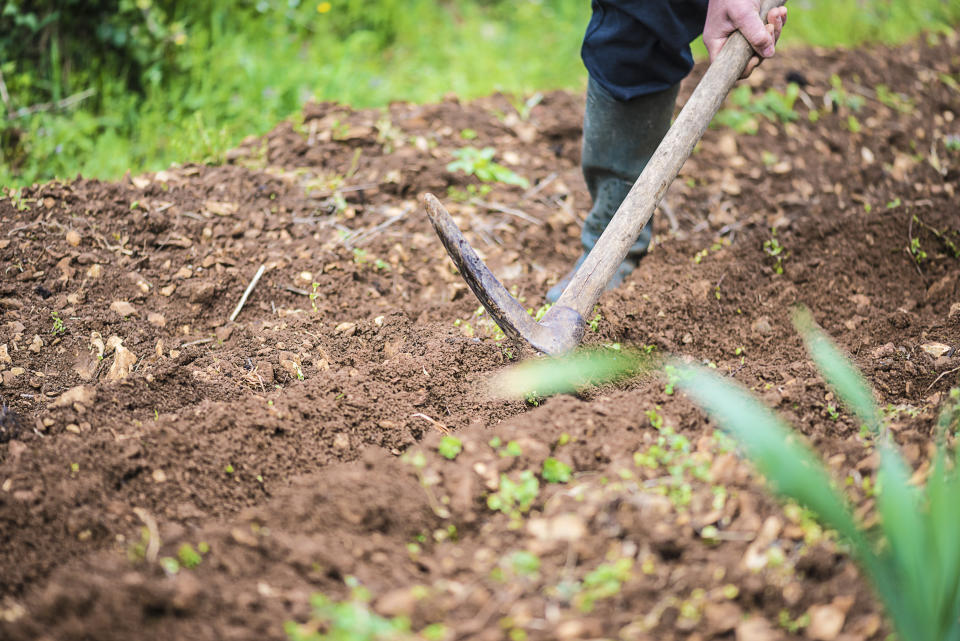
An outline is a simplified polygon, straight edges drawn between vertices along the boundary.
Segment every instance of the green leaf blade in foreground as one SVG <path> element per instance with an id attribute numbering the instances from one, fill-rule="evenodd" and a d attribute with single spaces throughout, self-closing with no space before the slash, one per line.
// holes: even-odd
<path id="1" fill-rule="evenodd" d="M 572 393 L 586 386 L 603 384 L 636 375 L 649 369 L 649 358 L 633 351 L 618 351 L 602 348 L 580 350 L 568 355 L 554 358 L 539 358 L 531 359 L 505 370 L 496 376 L 491 384 L 491 390 L 495 395 L 506 398 L 523 398 L 532 395 L 544 397 L 564 393 Z"/>
<path id="2" fill-rule="evenodd" d="M 751 460 L 779 494 L 790 497 L 817 513 L 820 519 L 854 544 L 859 555 L 872 558 L 872 552 L 859 531 L 844 500 L 832 486 L 827 472 L 812 451 L 793 436 L 788 427 L 744 389 L 702 369 L 674 362 L 674 366 L 680 374 L 678 384 L 718 425 L 738 442 Z"/>
<path id="3" fill-rule="evenodd" d="M 802 306 L 795 309 L 793 315 L 794 326 L 803 339 L 805 347 L 829 386 L 833 388 L 841 399 L 875 435 L 880 433 L 882 423 L 869 387 L 860 373 L 823 330 L 816 325 L 809 310 Z"/>

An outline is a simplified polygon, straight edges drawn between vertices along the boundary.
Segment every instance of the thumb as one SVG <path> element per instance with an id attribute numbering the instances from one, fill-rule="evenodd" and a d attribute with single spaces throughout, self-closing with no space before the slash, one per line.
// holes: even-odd
<path id="1" fill-rule="evenodd" d="M 734 25 L 742 34 L 755 51 L 762 57 L 770 57 L 774 55 L 775 49 L 775 44 L 773 36 L 768 32 L 758 14 L 748 10 L 737 14 L 736 16 L 732 16 Z"/>

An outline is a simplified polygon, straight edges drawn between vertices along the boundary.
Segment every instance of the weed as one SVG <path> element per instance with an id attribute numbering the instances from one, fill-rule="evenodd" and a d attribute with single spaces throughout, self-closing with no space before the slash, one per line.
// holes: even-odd
<path id="1" fill-rule="evenodd" d="M 529 181 L 519 176 L 511 170 L 493 161 L 496 150 L 492 147 L 486 147 L 482 149 L 471 147 L 464 147 L 452 152 L 456 160 L 448 164 L 446 168 L 449 172 L 462 171 L 468 175 L 475 176 L 483 182 L 498 182 L 506 184 L 519 186 L 525 189 L 529 187 Z"/>
<path id="2" fill-rule="evenodd" d="M 543 463 L 541 475 L 544 481 L 551 483 L 565 483 L 569 481 L 572 475 L 572 470 L 570 466 L 553 457 L 548 457 Z"/>
<path id="3" fill-rule="evenodd" d="M 403 617 L 385 618 L 372 611 L 368 604 L 370 594 L 361 592 L 357 594 L 356 588 L 354 598 L 348 601 L 336 602 L 319 593 L 313 595 L 310 600 L 312 611 L 311 621 L 303 625 L 288 620 L 284 625 L 285 632 L 291 641 L 384 641 L 403 637 L 410 633 L 410 621 Z"/>
<path id="4" fill-rule="evenodd" d="M 438 446 L 438 453 L 445 458 L 452 460 L 456 459 L 456 458 L 462 450 L 462 441 L 454 436 L 444 435 L 441 439 L 440 443 Z"/>
<path id="5" fill-rule="evenodd" d="M 762 117 L 772 122 L 788 123 L 798 120 L 799 116 L 794 107 L 800 91 L 799 86 L 791 82 L 784 93 L 772 88 L 754 97 L 751 87 L 747 85 L 741 85 L 730 94 L 730 100 L 734 106 L 719 111 L 714 119 L 716 126 L 726 126 L 741 134 L 755 135 L 759 129 L 758 117 Z"/>
<path id="6" fill-rule="evenodd" d="M 952 152 L 956 152 L 960 151 L 960 136 L 953 134 L 954 135 L 949 135 L 944 138 L 944 145 L 947 151 Z"/>
<path id="7" fill-rule="evenodd" d="M 611 563 L 603 563 L 585 576 L 579 593 L 574 600 L 581 612 L 588 613 L 592 611 L 596 601 L 613 596 L 619 593 L 623 584 L 632 577 L 633 559 L 629 558 L 623 558 Z"/>
<path id="8" fill-rule="evenodd" d="M 229 475 L 233 474 L 235 470 L 232 464 L 227 464 L 224 468 L 224 472 Z"/>
<path id="9" fill-rule="evenodd" d="M 539 557 L 530 552 L 521 550 L 512 553 L 508 558 L 507 562 L 513 573 L 519 576 L 524 576 L 531 577 L 536 575 L 540 568 L 541 563 Z"/>
<path id="10" fill-rule="evenodd" d="M 524 400 L 527 404 L 534 407 L 538 407 L 543 399 L 537 392 L 536 390 L 532 390 L 525 395 Z"/>
<path id="11" fill-rule="evenodd" d="M 180 563 L 175 557 L 161 557 L 158 562 L 167 575 L 174 575 L 178 573 L 180 569 Z"/>
<path id="12" fill-rule="evenodd" d="M 594 317 L 589 321 L 588 325 L 591 331 L 595 332 L 595 333 L 599 332 L 599 326 L 602 319 L 602 314 L 598 311 Z"/>
<path id="13" fill-rule="evenodd" d="M 910 238 L 909 252 L 919 266 L 929 255 L 920 247 L 920 239 L 916 237 Z"/>
<path id="14" fill-rule="evenodd" d="M 844 88 L 842 80 L 837 74 L 833 74 L 830 79 L 831 89 L 826 92 L 824 96 L 824 100 L 828 108 L 833 111 L 843 108 L 855 112 L 859 112 L 865 102 L 863 97 L 859 95 L 850 93 Z"/>
<path id="15" fill-rule="evenodd" d="M 805 613 L 794 619 L 792 619 L 788 610 L 784 609 L 779 612 L 778 619 L 779 626 L 791 634 L 797 634 L 800 630 L 809 626 L 811 618 L 809 613 Z"/>
<path id="16" fill-rule="evenodd" d="M 58 311 L 52 311 L 51 316 L 53 320 L 53 326 L 51 332 L 52 336 L 57 336 L 61 334 L 64 334 L 66 330 L 63 321 L 60 316 Z"/>
<path id="17" fill-rule="evenodd" d="M 499 511 L 510 516 L 515 519 L 519 518 L 521 514 L 528 511 L 539 492 L 539 483 L 531 470 L 523 470 L 520 474 L 518 482 L 513 481 L 505 474 L 501 474 L 499 491 L 487 496 L 487 505 L 491 510 Z"/>
<path id="18" fill-rule="evenodd" d="M 498 453 L 500 457 L 518 457 L 522 455 L 522 449 L 518 442 L 514 440 L 510 440 Z"/>
<path id="19" fill-rule="evenodd" d="M 312 290 L 309 295 L 309 300 L 310 298 L 312 308 L 314 312 L 319 312 L 316 300 L 319 296 L 318 290 L 321 285 L 317 282 L 312 282 Z"/>
<path id="20" fill-rule="evenodd" d="M 779 241 L 777 234 L 776 228 L 771 228 L 771 238 L 764 241 L 763 246 L 764 253 L 774 259 L 774 264 L 773 268 L 776 274 L 781 275 L 784 273 L 783 262 L 789 255 Z"/>
<path id="21" fill-rule="evenodd" d="M 189 569 L 195 568 L 197 566 L 202 562 L 202 556 L 191 544 L 185 542 L 178 548 L 177 555 L 180 565 Z"/>
<path id="22" fill-rule="evenodd" d="M 845 497 L 833 487 L 827 469 L 810 448 L 801 442 L 779 418 L 738 385 L 702 369 L 681 366 L 688 375 L 681 384 L 686 392 L 723 428 L 732 434 L 779 495 L 790 497 L 814 512 L 822 523 L 835 530 L 845 540 L 886 607 L 899 637 L 913 641 L 941 641 L 960 638 L 960 549 L 956 545 L 956 533 L 960 528 L 960 513 L 954 508 L 960 497 L 960 471 L 957 466 L 958 452 L 948 453 L 945 432 L 957 410 L 960 390 L 947 401 L 936 426 L 937 447 L 924 487 L 911 484 L 911 471 L 892 441 L 867 384 L 853 365 L 814 323 L 808 311 L 801 309 L 794 314 L 794 323 L 824 379 L 876 439 L 880 460 L 876 478 L 882 490 L 874 492 L 880 524 L 868 530 L 859 524 Z"/>

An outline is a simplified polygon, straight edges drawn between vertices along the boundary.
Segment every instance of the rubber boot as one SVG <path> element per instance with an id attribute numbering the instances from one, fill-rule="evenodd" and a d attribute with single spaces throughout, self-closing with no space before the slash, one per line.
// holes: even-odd
<path id="1" fill-rule="evenodd" d="M 617 100 L 591 78 L 588 84 L 583 130 L 582 171 L 593 205 L 581 232 L 583 253 L 569 273 L 547 292 L 546 298 L 549 303 L 556 302 L 586 256 L 592 249 L 668 130 L 675 105 L 679 85 L 663 91 L 642 96 L 626 102 Z M 635 269 L 648 248 L 652 237 L 652 217 L 607 286 L 608 290 L 619 286 L 627 275 Z"/>

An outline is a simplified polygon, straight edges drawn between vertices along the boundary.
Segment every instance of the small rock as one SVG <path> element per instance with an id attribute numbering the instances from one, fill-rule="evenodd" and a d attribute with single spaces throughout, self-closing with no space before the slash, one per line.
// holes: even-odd
<path id="1" fill-rule="evenodd" d="M 89 278 L 93 280 L 99 279 L 102 275 L 102 268 L 100 264 L 93 263 L 88 269 L 86 273 Z"/>
<path id="2" fill-rule="evenodd" d="M 553 518 L 533 518 L 528 521 L 527 528 L 530 533 L 541 541 L 576 541 L 582 539 L 587 533 L 586 525 L 581 517 L 572 513 L 566 513 Z"/>
<path id="3" fill-rule="evenodd" d="M 718 603 L 711 602 L 706 605 L 704 609 L 704 614 L 711 634 L 720 635 L 724 634 L 736 628 L 742 617 L 742 609 L 734 603 L 727 601 Z"/>
<path id="4" fill-rule="evenodd" d="M 334 330 L 336 334 L 340 334 L 346 336 L 353 336 L 356 331 L 356 323 L 347 321 L 348 322 L 343 322 L 336 326 L 335 330 Z"/>
<path id="5" fill-rule="evenodd" d="M 119 336 L 115 335 L 111 335 L 107 340 L 105 347 L 106 347 L 106 354 L 112 353 L 116 348 L 122 344 L 122 340 Z"/>
<path id="6" fill-rule="evenodd" d="M 166 320 L 163 314 L 153 312 L 149 312 L 147 318 L 148 322 L 153 325 L 161 328 L 166 326 Z"/>
<path id="7" fill-rule="evenodd" d="M 135 316 L 137 313 L 135 308 L 128 301 L 117 300 L 110 304 L 110 309 L 122 317 Z"/>
<path id="8" fill-rule="evenodd" d="M 99 360 L 97 352 L 91 348 L 87 350 L 81 350 L 77 357 L 73 369 L 82 380 L 88 381 L 93 379 L 99 365 Z"/>
<path id="9" fill-rule="evenodd" d="M 66 234 L 66 241 L 70 246 L 76 247 L 80 245 L 82 238 L 78 232 L 74 230 L 69 230 Z"/>
<path id="10" fill-rule="evenodd" d="M 175 292 L 176 288 L 176 284 L 171 284 L 164 287 L 159 290 L 161 295 L 165 297 L 169 297 Z"/>
<path id="11" fill-rule="evenodd" d="M 3 384 L 7 386 L 13 385 L 16 378 L 24 374 L 26 370 L 21 367 L 13 367 L 13 368 L 2 373 Z"/>
<path id="12" fill-rule="evenodd" d="M 868 296 L 861 294 L 856 294 L 849 297 L 850 301 L 859 308 L 861 307 L 868 308 L 872 302 Z"/>
<path id="13" fill-rule="evenodd" d="M 9 355 L 7 343 L 0 346 L 0 364 L 12 364 L 12 360 Z"/>
<path id="14" fill-rule="evenodd" d="M 875 359 L 879 359 L 891 356 L 896 352 L 896 346 L 891 342 L 890 342 L 878 347 L 871 352 L 872 357 Z"/>
<path id="15" fill-rule="evenodd" d="M 408 616 L 412 614 L 416 605 L 416 599 L 411 589 L 399 588 L 390 591 L 386 593 L 377 600 L 375 604 L 375 610 L 383 616 L 394 617 L 402 615 Z"/>
<path id="16" fill-rule="evenodd" d="M 348 449 L 350 446 L 350 440 L 348 435 L 342 432 L 338 432 L 333 439 L 333 445 L 335 449 L 344 450 Z"/>
<path id="17" fill-rule="evenodd" d="M 832 605 L 814 605 L 809 608 L 810 623 L 806 629 L 806 636 L 815 641 L 834 641 L 840 633 L 845 621 L 845 614 L 839 607 Z"/>
<path id="18" fill-rule="evenodd" d="M 230 337 L 234 329 L 234 325 L 224 325 L 215 329 L 215 335 L 218 341 L 222 342 L 226 342 Z"/>
<path id="19" fill-rule="evenodd" d="M 944 355 L 952 349 L 951 346 L 942 343 L 934 342 L 921 345 L 921 350 L 934 358 L 938 358 Z"/>
<path id="20" fill-rule="evenodd" d="M 100 333 L 96 331 L 91 331 L 90 344 L 91 348 L 95 350 L 99 358 L 103 358 L 105 351 L 105 346 L 104 342 Z"/>
<path id="21" fill-rule="evenodd" d="M 765 315 L 763 315 L 754 320 L 751 326 L 752 330 L 763 335 L 768 335 L 772 333 L 773 329 L 771 321 L 769 317 Z"/>
<path id="22" fill-rule="evenodd" d="M 193 303 L 206 303 L 212 301 L 216 293 L 216 288 L 214 283 L 207 281 L 191 282 L 188 292 L 189 301 Z"/>
<path id="23" fill-rule="evenodd" d="M 29 346 L 28 345 L 28 350 L 34 353 L 38 353 L 43 349 L 44 343 L 40 336 L 35 334 Z"/>
<path id="24" fill-rule="evenodd" d="M 960 323 L 960 302 L 951 305 L 948 314 L 948 320 L 954 323 Z"/>
<path id="25" fill-rule="evenodd" d="M 741 621 L 736 627 L 735 632 L 735 637 L 736 641 L 778 641 L 784 638 L 782 632 L 774 627 L 762 617 L 756 616 L 749 619 Z"/>
<path id="26" fill-rule="evenodd" d="M 133 366 L 137 360 L 136 355 L 122 345 L 117 345 L 114 361 L 107 374 L 107 379 L 113 381 L 121 380 L 127 378 L 130 374 Z"/>
<path id="27" fill-rule="evenodd" d="M 91 406 L 97 395 L 97 389 L 90 385 L 79 385 L 68 390 L 59 396 L 50 406 L 54 408 L 69 407 L 75 404 L 87 406 Z"/>

